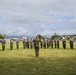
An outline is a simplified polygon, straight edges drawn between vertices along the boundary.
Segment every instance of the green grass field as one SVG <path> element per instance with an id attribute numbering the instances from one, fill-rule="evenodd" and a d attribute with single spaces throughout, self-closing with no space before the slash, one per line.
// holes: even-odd
<path id="1" fill-rule="evenodd" d="M 21 43 L 20 42 L 20 46 L 19 50 L 16 50 L 16 46 L 14 43 L 14 49 L 12 50 L 10 50 L 9 44 L 6 44 L 6 50 L 4 51 L 2 51 L 1 44 L 0 45 L 0 75 L 76 75 L 76 46 L 75 48 L 76 44 L 75 43 L 74 48 L 72 51 L 69 47 L 69 44 L 67 44 L 67 49 L 64 50 L 62 47 L 62 45 L 60 45 L 60 49 L 50 49 L 52 48 L 46 49 L 40 49 L 40 53 L 39 57 L 35 57 L 35 54 L 34 49 L 23 49 L 23 47 Z"/>

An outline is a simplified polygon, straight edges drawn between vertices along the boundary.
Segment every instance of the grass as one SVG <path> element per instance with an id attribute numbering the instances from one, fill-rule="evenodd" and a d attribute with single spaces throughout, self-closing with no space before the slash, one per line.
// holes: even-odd
<path id="1" fill-rule="evenodd" d="M 9 44 L 6 44 L 6 50 L 4 51 L 1 50 L 1 43 L 0 46 L 0 75 L 76 75 L 76 48 L 75 46 L 73 50 L 72 51 L 69 47 L 69 44 L 67 44 L 67 49 L 64 50 L 62 47 L 61 43 L 60 45 L 60 49 L 50 49 L 52 48 L 46 49 L 40 49 L 40 54 L 38 58 L 34 56 L 36 55 L 35 54 L 34 49 L 23 49 L 23 47 L 21 43 L 20 42 L 20 46 L 19 50 L 16 50 L 16 47 L 14 43 L 14 48 L 15 49 L 11 50 L 10 51 Z"/>

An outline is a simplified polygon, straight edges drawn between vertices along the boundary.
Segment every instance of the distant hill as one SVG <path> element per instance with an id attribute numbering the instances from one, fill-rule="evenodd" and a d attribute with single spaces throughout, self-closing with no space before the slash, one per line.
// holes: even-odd
<path id="1" fill-rule="evenodd" d="M 22 37 L 27 37 L 29 39 L 34 38 L 34 36 L 8 36 L 7 34 L 6 39 L 17 38 L 22 39 Z"/>

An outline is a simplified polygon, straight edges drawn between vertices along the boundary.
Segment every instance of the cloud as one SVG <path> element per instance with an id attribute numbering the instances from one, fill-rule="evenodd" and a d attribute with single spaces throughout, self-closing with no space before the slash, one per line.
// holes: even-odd
<path id="1" fill-rule="evenodd" d="M 25 35 L 34 36 L 38 34 L 46 35 L 50 35 L 54 33 L 58 33 L 60 34 L 64 33 L 75 34 L 76 28 L 76 0 L 0 0 L 0 27 L 1 33 L 8 35 Z"/>

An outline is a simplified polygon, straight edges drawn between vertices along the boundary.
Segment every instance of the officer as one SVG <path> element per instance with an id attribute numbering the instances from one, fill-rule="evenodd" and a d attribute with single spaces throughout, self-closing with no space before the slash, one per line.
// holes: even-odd
<path id="1" fill-rule="evenodd" d="M 57 47 L 59 50 L 59 40 L 57 40 Z"/>
<path id="2" fill-rule="evenodd" d="M 74 44 L 73 43 L 73 39 L 71 38 L 69 42 L 70 44 L 70 48 L 73 49 Z"/>
<path id="3" fill-rule="evenodd" d="M 35 52 L 35 56 L 38 57 L 39 55 L 39 39 L 37 37 L 33 40 L 34 44 Z"/>
<path id="4" fill-rule="evenodd" d="M 13 47 L 13 40 L 11 38 L 10 43 L 10 48 L 12 51 Z"/>
<path id="5" fill-rule="evenodd" d="M 19 39 L 17 39 L 16 42 L 16 48 L 19 49 Z"/>
<path id="6" fill-rule="evenodd" d="M 67 40 L 63 39 L 62 44 L 63 44 L 63 48 L 66 49 L 66 41 Z"/>
<path id="7" fill-rule="evenodd" d="M 5 48 L 5 44 L 6 42 L 3 38 L 2 41 L 2 49 L 4 52 Z"/>

